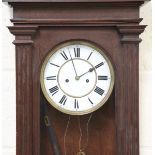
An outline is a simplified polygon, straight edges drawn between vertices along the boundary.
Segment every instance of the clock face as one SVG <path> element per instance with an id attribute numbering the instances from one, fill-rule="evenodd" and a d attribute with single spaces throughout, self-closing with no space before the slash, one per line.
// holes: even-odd
<path id="1" fill-rule="evenodd" d="M 113 68 L 109 60 L 102 50 L 91 44 L 86 42 L 76 41 L 69 42 L 60 45 L 50 52 L 46 58 L 43 64 L 41 72 L 41 77 L 40 79 L 41 83 L 41 87 L 44 95 L 50 104 L 57 109 L 62 112 L 73 115 L 80 115 L 87 114 L 96 110 L 102 106 L 106 102 L 110 95 L 112 91 L 114 83 L 114 73 Z"/>

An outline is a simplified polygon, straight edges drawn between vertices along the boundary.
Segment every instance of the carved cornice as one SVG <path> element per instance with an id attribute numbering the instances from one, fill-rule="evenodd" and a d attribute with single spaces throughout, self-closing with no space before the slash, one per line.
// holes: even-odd
<path id="1" fill-rule="evenodd" d="M 76 4 L 74 5 L 80 4 L 85 5 L 92 4 L 92 6 L 95 2 L 95 5 L 100 5 L 104 4 L 104 6 L 138 6 L 142 5 L 145 1 L 149 1 L 147 0 L 3 0 L 3 2 L 7 2 L 13 6 L 21 5 L 22 6 L 31 5 L 35 6 L 46 5 L 52 5 L 57 3 L 65 5 L 72 5 Z"/>
<path id="2" fill-rule="evenodd" d="M 139 43 L 141 42 L 141 38 L 140 40 L 139 36 L 145 29 L 146 27 L 146 25 L 117 25 L 117 28 L 119 32 L 121 35 L 121 42 L 124 43 Z"/>
<path id="3" fill-rule="evenodd" d="M 62 27 L 60 26 L 67 27 L 69 26 L 74 27 L 81 27 L 79 26 L 85 27 L 83 26 L 90 27 L 116 27 L 121 37 L 121 39 L 120 39 L 122 43 L 137 43 L 141 42 L 141 38 L 140 40 L 139 36 L 144 30 L 146 26 L 147 25 L 139 25 L 139 24 L 142 20 L 142 18 L 138 18 L 140 19 L 90 19 L 92 20 L 86 19 L 11 19 L 11 22 L 14 23 L 14 26 L 12 26 L 8 27 L 11 33 L 15 35 L 16 37 L 16 41 L 15 39 L 14 44 L 33 44 L 33 42 L 32 38 L 36 32 L 39 26 L 40 27 Z"/>
<path id="4" fill-rule="evenodd" d="M 147 0 L 3 0 L 3 2 L 52 2 L 50 3 L 59 2 L 57 3 L 63 2 L 67 3 L 70 2 L 68 3 L 73 2 L 83 2 L 81 3 L 90 2 L 96 2 L 94 3 L 99 2 L 140 2 L 149 1 Z"/>
<path id="5" fill-rule="evenodd" d="M 116 19 L 104 19 L 98 18 L 100 19 L 94 18 L 96 19 L 11 19 L 11 22 L 15 24 L 16 25 L 30 25 L 45 26 L 114 26 L 118 24 L 139 24 L 142 20 L 142 18 L 136 19 L 126 19 L 128 18 L 122 19 L 124 18 Z"/>
<path id="6" fill-rule="evenodd" d="M 38 26 L 10 26 L 8 27 L 11 33 L 16 36 L 16 40 L 12 43 L 17 44 L 33 44 L 33 40 L 32 39 L 37 30 Z"/>

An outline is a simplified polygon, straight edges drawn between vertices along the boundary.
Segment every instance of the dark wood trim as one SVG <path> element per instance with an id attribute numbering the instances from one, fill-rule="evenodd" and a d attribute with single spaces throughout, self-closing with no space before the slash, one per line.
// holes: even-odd
<path id="1" fill-rule="evenodd" d="M 129 18 L 121 19 L 123 18 L 117 19 L 102 19 L 98 18 L 92 19 L 18 19 L 14 18 L 16 19 L 11 19 L 11 22 L 15 24 L 16 25 L 25 25 L 31 24 L 41 26 L 105 26 L 109 25 L 113 26 L 117 24 L 139 24 L 142 20 L 142 18 L 136 19 L 127 19 Z"/>
<path id="2" fill-rule="evenodd" d="M 140 40 L 139 35 L 145 30 L 146 26 L 146 25 L 118 25 L 117 27 L 119 32 L 121 36 L 121 39 L 120 39 L 122 43 L 139 43 L 141 42 L 141 38 Z"/>
<path id="3" fill-rule="evenodd" d="M 20 36 L 20 39 L 15 38 L 17 39 L 12 43 L 17 44 L 33 44 L 32 37 L 36 32 L 39 27 L 43 27 L 64 26 L 79 26 L 100 27 L 107 27 L 112 26 L 117 28 L 119 33 L 120 33 L 120 41 L 124 43 L 129 42 L 129 43 L 133 43 L 133 42 L 137 43 L 141 42 L 141 39 L 139 38 L 139 34 L 141 34 L 144 30 L 146 27 L 146 25 L 138 25 L 138 23 L 140 23 L 142 19 L 141 18 L 139 19 L 121 19 L 117 20 L 113 19 L 105 20 L 63 20 L 41 20 L 33 19 L 35 20 L 29 19 L 22 19 L 24 20 L 18 19 L 14 19 L 10 20 L 16 25 L 8 27 L 11 33 L 17 36 L 21 35 L 32 36 L 22 39 Z"/>
<path id="4" fill-rule="evenodd" d="M 35 34 L 38 27 L 36 26 L 10 26 L 8 27 L 10 31 L 10 32 L 16 36 L 16 38 L 14 42 L 12 43 L 20 45 L 21 44 L 33 44 L 33 39 L 32 39 L 34 35 Z"/>
<path id="5" fill-rule="evenodd" d="M 118 69 L 117 70 L 116 76 L 117 80 L 115 84 L 115 97 L 116 105 L 115 103 L 116 109 L 115 113 L 116 117 L 117 135 L 117 137 L 118 155 L 139 155 L 139 92 L 139 53 L 138 51 L 139 49 L 135 42 L 129 43 L 131 42 L 127 42 L 123 44 L 123 50 L 121 58 L 122 58 L 121 63 Z"/>
<path id="6" fill-rule="evenodd" d="M 16 148 L 16 155 L 33 155 L 32 153 L 33 149 L 32 145 L 33 137 L 33 119 L 32 115 L 33 115 L 32 101 L 33 95 L 32 82 L 32 69 L 31 71 L 32 65 L 32 48 L 31 44 L 24 44 L 16 46 L 16 118 L 17 116 L 16 123 L 16 128 L 17 134 L 16 139 L 16 146 L 21 146 Z"/>
<path id="7" fill-rule="evenodd" d="M 61 3 L 57 2 L 54 3 L 50 2 L 7 2 L 12 6 L 27 6 L 36 7 L 34 8 L 38 7 L 43 6 L 41 7 L 46 6 L 54 6 L 52 7 L 59 5 L 60 7 L 67 6 L 82 6 L 80 5 L 84 6 L 88 6 L 86 7 L 90 6 L 88 7 L 94 6 L 94 3 L 95 3 L 95 6 L 103 7 L 107 7 L 109 6 L 114 7 L 118 6 L 120 7 L 124 7 L 128 6 L 129 7 L 133 7 L 137 6 L 137 7 L 141 6 L 144 2 L 145 1 L 131 1 L 127 2 L 129 1 L 125 2 L 112 2 L 106 1 L 108 2 L 97 2 L 97 3 L 93 2 L 72 2 L 68 3 L 66 2 Z"/>
<path id="8" fill-rule="evenodd" d="M 10 26 L 8 27 L 11 33 L 15 35 L 32 35 L 36 33 L 37 27 L 38 26 Z"/>
<path id="9" fill-rule="evenodd" d="M 140 2 L 149 1 L 147 0 L 3 0 L 3 2 L 62 2 L 60 3 L 65 2 L 67 3 L 70 2 L 68 3 L 73 2 L 81 2 L 83 3 L 88 2 L 86 3 L 91 2 L 95 2 L 93 3 L 102 2 Z"/>

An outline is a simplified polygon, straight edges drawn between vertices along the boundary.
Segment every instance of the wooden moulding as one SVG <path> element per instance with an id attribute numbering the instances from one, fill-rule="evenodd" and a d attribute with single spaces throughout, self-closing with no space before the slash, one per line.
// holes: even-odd
<path id="1" fill-rule="evenodd" d="M 83 2 L 81 3 L 90 2 L 95 2 L 93 3 L 102 2 L 140 2 L 149 1 L 147 0 L 3 0 L 3 2 L 52 2 L 50 3 L 57 2 L 67 2 L 65 3 L 70 2 Z"/>
<path id="2" fill-rule="evenodd" d="M 12 26 L 8 27 L 11 33 L 17 36 L 21 35 L 32 36 L 34 35 L 39 27 L 65 27 L 86 27 L 84 26 L 91 27 L 115 27 L 118 31 L 121 37 L 121 42 L 128 42 L 132 43 L 133 42 L 137 43 L 141 42 L 141 38 L 140 40 L 139 36 L 144 30 L 146 26 L 147 25 L 139 25 L 139 24 L 142 20 L 142 18 L 138 18 L 140 19 L 98 19 L 88 20 L 80 19 L 76 20 L 66 19 L 57 19 L 59 20 L 53 19 L 11 19 L 11 22 L 16 26 Z M 21 39 L 21 36 L 20 38 L 20 42 L 19 39 L 17 39 L 13 42 L 16 43 L 32 43 L 34 42 L 30 39 Z"/>
<path id="3" fill-rule="evenodd" d="M 86 5 L 90 4 L 94 5 L 94 2 L 97 7 L 97 5 L 100 6 L 115 6 L 113 7 L 118 6 L 138 6 L 142 5 L 145 1 L 150 1 L 148 0 L 1 0 L 4 2 L 8 2 L 10 5 L 15 6 L 20 5 L 24 6 L 28 5 L 33 6 L 39 6 L 48 5 L 46 6 L 58 4 L 61 5 L 74 5 L 75 2 L 77 6 L 79 4 Z"/>

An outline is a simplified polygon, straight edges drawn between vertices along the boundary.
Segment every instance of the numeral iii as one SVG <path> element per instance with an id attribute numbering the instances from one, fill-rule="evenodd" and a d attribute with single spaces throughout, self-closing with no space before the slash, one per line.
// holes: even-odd
<path id="1" fill-rule="evenodd" d="M 108 80 L 108 76 L 98 76 L 98 80 Z"/>

